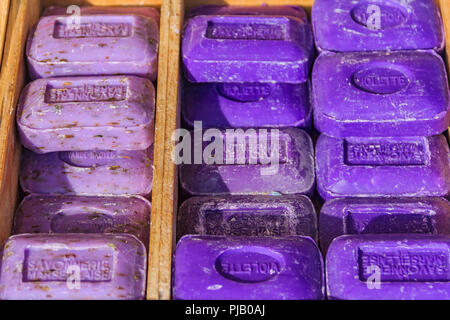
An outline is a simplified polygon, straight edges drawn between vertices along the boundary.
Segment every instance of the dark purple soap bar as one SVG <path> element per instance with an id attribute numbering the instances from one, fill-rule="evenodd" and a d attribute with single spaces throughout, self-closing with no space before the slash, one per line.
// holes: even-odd
<path id="1" fill-rule="evenodd" d="M 403 51 L 401 52 L 386 52 L 322 54 L 315 62 L 312 77 L 312 100 L 314 111 L 314 124 L 319 131 L 328 135 L 337 137 L 360 136 L 428 136 L 443 133 L 450 124 L 449 99 L 449 89 L 445 65 L 441 57 L 434 52 L 425 52 Z"/>
<path id="2" fill-rule="evenodd" d="M 448 144 L 443 134 L 430 137 L 353 138 L 342 139 L 321 135 L 316 143 L 316 163 L 317 189 L 322 198 L 327 199 L 341 197 L 413 197 L 446 196 L 450 190 L 450 153 Z"/>
<path id="3" fill-rule="evenodd" d="M 410 234 L 388 234 L 366 235 L 345 235 L 334 240 L 330 246 L 326 258 L 326 278 L 328 298 L 334 299 L 359 300 L 423 300 L 446 300 L 450 299 L 450 235 Z"/>
<path id="4" fill-rule="evenodd" d="M 283 196 L 237 196 L 193 197 L 185 201 L 180 207 L 178 213 L 177 238 L 187 234 L 241 236 L 282 236 L 301 235 L 310 237 L 317 240 L 317 219 L 315 209 L 310 199 L 302 195 L 287 195 Z"/>
<path id="5" fill-rule="evenodd" d="M 312 110 L 309 95 L 309 86 L 307 82 L 299 84 L 277 83 L 191 83 L 185 80 L 183 90 L 182 109 L 183 119 L 192 128 L 194 121 L 202 121 L 203 126 L 216 128 L 245 127 L 297 127 L 310 128 L 312 123 Z"/>
<path id="6" fill-rule="evenodd" d="M 174 257 L 173 286 L 173 298 L 180 300 L 279 300 L 301 300 L 324 299 L 323 263 L 321 254 L 312 238 L 299 236 L 283 237 L 243 237 L 197 236 L 189 235 L 184 237 L 178 242 Z"/>
<path id="7" fill-rule="evenodd" d="M 333 239 L 341 235 L 348 234 L 412 233 L 446 234 L 450 234 L 450 202 L 443 198 L 401 198 L 385 199 L 377 198 L 373 199 L 367 198 L 356 198 L 334 199 L 326 202 L 322 208 L 320 214 L 319 234 L 320 238 L 320 245 L 324 253 Z"/>
<path id="8" fill-rule="evenodd" d="M 364 0 L 360 1 L 348 0 L 315 0 L 312 9 L 312 22 L 314 30 L 316 46 L 319 50 L 338 51 L 382 51 L 428 49 L 442 51 L 444 44 L 444 32 L 439 10 L 433 0 Z"/>

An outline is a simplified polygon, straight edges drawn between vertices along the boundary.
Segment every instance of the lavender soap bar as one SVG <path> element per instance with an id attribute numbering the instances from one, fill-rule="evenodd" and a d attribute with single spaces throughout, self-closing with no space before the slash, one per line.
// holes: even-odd
<path id="1" fill-rule="evenodd" d="M 312 20 L 317 48 L 321 51 L 385 51 L 427 49 L 441 51 L 444 45 L 444 32 L 439 10 L 433 0 L 364 0 L 360 1 L 348 0 L 315 0 L 312 9 Z"/>
<path id="2" fill-rule="evenodd" d="M 109 77 L 73 77 L 35 80 L 26 86 L 22 92 L 17 113 L 17 122 L 22 144 L 27 148 L 37 153 L 42 153 L 73 150 L 77 151 L 102 149 L 107 150 L 140 150 L 148 148 L 154 141 L 154 131 L 155 91 L 153 85 L 149 80 L 132 76 L 111 76 Z"/>
<path id="3" fill-rule="evenodd" d="M 450 300 L 450 235 L 394 234 L 384 235 L 352 235 L 342 236 L 333 241 L 326 256 L 326 280 L 328 297 L 332 299 L 360 300 L 390 300 L 394 299 L 411 300 Z"/>
<path id="4" fill-rule="evenodd" d="M 449 99 L 449 89 L 445 65 L 441 57 L 433 52 L 408 52 L 353 53 L 323 54 L 316 60 L 312 76 L 312 97 L 314 112 L 314 124 L 319 131 L 325 134 L 336 137 L 361 136 L 428 136 L 443 133 L 450 124 Z"/>
<path id="5" fill-rule="evenodd" d="M 178 238 L 187 234 L 214 235 L 239 236 L 281 236 L 302 235 L 317 239 L 317 219 L 315 210 L 311 201 L 308 197 L 300 195 L 288 196 L 234 196 L 212 197 L 193 197 L 185 201 L 180 207 L 178 214 L 177 234 Z"/>
<path id="6" fill-rule="evenodd" d="M 180 300 L 271 300 L 303 300 L 324 299 L 323 263 L 321 254 L 313 240 L 308 237 L 295 236 L 278 238 L 274 237 L 238 237 L 194 236 L 190 235 L 182 238 L 177 245 L 174 258 L 174 269 L 173 298 Z"/>
<path id="7" fill-rule="evenodd" d="M 48 299 L 65 300 L 106 300 L 129 299 L 143 299 L 145 294 L 146 274 L 146 251 L 141 242 L 131 235 L 95 234 L 70 234 L 38 235 L 24 234 L 10 237 L 5 245 L 1 271 L 0 300 L 44 300 Z"/>

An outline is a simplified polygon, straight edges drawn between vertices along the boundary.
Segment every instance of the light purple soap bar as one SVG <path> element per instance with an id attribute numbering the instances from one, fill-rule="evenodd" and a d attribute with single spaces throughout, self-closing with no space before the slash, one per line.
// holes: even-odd
<path id="1" fill-rule="evenodd" d="M 273 83 L 191 83 L 185 80 L 183 90 L 182 109 L 183 119 L 192 128 L 194 121 L 202 121 L 203 126 L 217 128 L 244 127 L 297 127 L 310 128 L 312 124 L 312 110 L 309 95 L 309 84 L 305 82 L 301 84 Z"/>
<path id="2" fill-rule="evenodd" d="M 203 150 L 201 145 L 196 146 L 204 153 L 197 152 L 195 142 L 193 150 L 194 156 L 190 160 L 192 164 L 181 164 L 180 169 L 180 184 L 187 193 L 193 195 L 208 195 L 283 194 L 312 194 L 314 187 L 314 164 L 313 145 L 310 137 L 305 131 L 295 128 L 286 128 L 284 129 L 258 130 L 248 131 L 229 130 L 215 131 L 217 134 L 215 142 L 216 146 L 223 145 L 223 153 L 219 152 L 220 147 L 214 150 L 209 143 L 203 142 Z M 194 154 L 203 155 L 203 159 L 196 159 Z M 266 135 L 261 131 L 266 130 Z"/>
<path id="3" fill-rule="evenodd" d="M 322 54 L 315 62 L 312 77 L 312 100 L 314 111 L 314 124 L 319 131 L 328 135 L 337 137 L 358 136 L 428 136 L 443 133 L 450 124 L 449 97 L 449 89 L 445 65 L 441 57 L 434 52 L 425 52 L 403 51 L 401 52 L 387 52 Z"/>
<path id="4" fill-rule="evenodd" d="M 433 0 L 364 0 L 360 1 L 348 0 L 315 0 L 312 9 L 312 22 L 314 30 L 316 46 L 319 50 L 338 51 L 380 51 L 403 50 L 429 49 L 441 51 L 444 45 L 444 32 L 439 10 Z"/>
<path id="5" fill-rule="evenodd" d="M 20 176 L 20 184 L 25 193 L 57 194 L 80 194 L 89 195 L 112 194 L 116 195 L 127 194 L 137 194 L 145 196 L 149 195 L 152 189 L 153 166 L 153 147 L 147 150 L 129 151 L 80 151 L 58 152 L 41 155 L 25 150 L 22 161 Z"/>
<path id="6" fill-rule="evenodd" d="M 328 299 L 362 300 L 439 300 L 450 300 L 450 235 L 409 234 L 380 234 L 378 235 L 346 235 L 333 240 L 326 257 L 326 278 Z"/>
<path id="7" fill-rule="evenodd" d="M 315 209 L 310 199 L 302 195 L 288 195 L 284 196 L 239 196 L 193 197 L 185 201 L 180 207 L 178 212 L 177 237 L 189 234 L 238 236 L 281 236 L 302 235 L 317 239 L 317 219 Z"/>
<path id="8" fill-rule="evenodd" d="M 17 113 L 17 122 L 22 144 L 27 148 L 37 153 L 43 153 L 73 150 L 77 151 L 90 150 L 140 150 L 147 149 L 154 141 L 154 131 L 155 91 L 153 85 L 149 80 L 132 76 L 107 76 L 105 77 L 74 77 L 43 79 L 36 80 L 27 85 L 22 92 Z"/>
<path id="9" fill-rule="evenodd" d="M 180 300 L 295 300 L 311 300 L 324 298 L 324 288 L 323 263 L 321 254 L 313 240 L 308 237 L 295 236 L 287 237 L 241 237 L 197 236 L 187 235 L 178 242 L 174 257 L 173 286 L 173 298 Z"/>
<path id="10" fill-rule="evenodd" d="M 356 198 L 334 199 L 326 202 L 322 208 L 320 214 L 320 222 L 319 226 L 320 236 L 320 245 L 324 253 L 333 239 L 344 234 L 368 234 L 391 233 L 419 233 L 442 234 L 450 234 L 450 202 L 443 198 L 431 198 L 401 198 L 385 199 L 377 198 L 373 199 L 367 198 Z"/>
<path id="11" fill-rule="evenodd" d="M 111 197 L 101 196 L 72 196 L 42 195 L 32 194 L 23 199 L 16 212 L 12 234 L 33 233 L 125 233 L 135 235 L 144 245 L 148 246 L 149 238 L 150 215 L 151 207 L 150 202 L 141 196 L 115 196 Z"/>
<path id="12" fill-rule="evenodd" d="M 31 234 L 23 234 L 10 237 L 5 245 L 1 272 L 0 299 L 5 300 L 44 300 L 48 299 L 65 300 L 96 300 L 143 299 L 145 294 L 146 274 L 146 250 L 142 243 L 133 236 L 124 234 L 55 234 L 51 235 Z"/>
<path id="13" fill-rule="evenodd" d="M 448 143 L 443 135 L 428 137 L 365 138 L 354 138 L 338 139 L 321 134 L 316 145 L 316 164 L 317 188 L 320 195 L 325 199 L 340 197 L 413 197 L 446 196 L 450 190 L 450 153 Z"/>
<path id="14" fill-rule="evenodd" d="M 76 25 L 77 21 L 70 15 L 55 15 L 51 12 L 46 16 L 42 17 L 29 35 L 26 53 L 28 61 L 30 75 L 33 79 L 40 78 L 82 75 L 104 75 L 127 74 L 141 76 L 155 81 L 157 73 L 157 61 L 159 34 L 158 19 L 152 18 L 160 16 L 155 14 L 149 14 L 148 9 L 142 10 L 134 8 L 128 13 L 122 10 L 104 8 L 99 11 L 81 11 L 79 26 Z"/>

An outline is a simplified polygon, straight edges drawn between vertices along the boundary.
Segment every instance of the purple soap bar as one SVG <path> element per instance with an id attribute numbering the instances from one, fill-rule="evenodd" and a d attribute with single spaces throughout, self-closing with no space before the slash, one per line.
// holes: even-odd
<path id="1" fill-rule="evenodd" d="M 320 214 L 320 223 L 319 227 L 320 235 L 320 244 L 325 253 L 332 239 L 344 234 L 368 234 L 391 233 L 415 233 L 450 234 L 450 202 L 443 198 L 403 198 L 385 199 L 377 198 L 373 199 L 367 198 L 356 198 L 334 199 L 326 202 L 322 208 Z"/>
<path id="2" fill-rule="evenodd" d="M 1 272 L 0 299 L 5 300 L 43 300 L 47 299 L 68 300 L 92 300 L 143 299 L 145 294 L 146 274 L 146 252 L 143 244 L 133 236 L 124 234 L 54 234 L 50 235 L 32 234 L 23 234 L 10 237 L 5 245 Z"/>
<path id="3" fill-rule="evenodd" d="M 423 52 L 404 51 L 400 52 L 349 53 L 322 54 L 315 63 L 312 78 L 312 97 L 314 112 L 314 124 L 319 131 L 328 135 L 337 137 L 358 136 L 428 136 L 442 133 L 450 125 L 449 98 L 449 89 L 445 65 L 441 57 L 433 52 Z"/>
<path id="4" fill-rule="evenodd" d="M 132 76 L 110 76 L 108 77 L 77 77 L 42 79 L 36 80 L 27 85 L 22 92 L 17 113 L 17 122 L 22 144 L 27 148 L 37 153 L 42 153 L 73 150 L 77 151 L 102 149 L 103 150 L 140 150 L 147 149 L 154 141 L 154 131 L 155 91 L 153 85 L 149 80 Z"/>
<path id="5" fill-rule="evenodd" d="M 82 75 L 104 75 L 127 74 L 145 77 L 153 81 L 156 79 L 159 32 L 158 20 L 153 18 L 147 11 L 137 12 L 135 8 L 128 13 L 105 8 L 98 12 L 81 12 L 78 27 L 77 22 L 71 15 L 49 15 L 42 17 L 29 35 L 26 53 L 28 61 L 30 77 L 34 79 L 39 78 Z"/>
<path id="6" fill-rule="evenodd" d="M 310 128 L 312 124 L 312 110 L 309 97 L 309 84 L 305 82 L 301 84 L 273 83 L 191 83 L 185 80 L 183 90 L 182 109 L 183 119 L 192 128 L 194 121 L 202 121 L 203 126 L 217 128 L 244 127 L 299 127 Z"/>
<path id="7" fill-rule="evenodd" d="M 387 299 L 394 300 L 450 299 L 450 235 L 410 234 L 380 234 L 378 235 L 345 235 L 334 240 L 330 246 L 326 258 L 326 280 L 328 297 L 332 299 L 361 300 L 378 300 Z"/>
<path id="8" fill-rule="evenodd" d="M 338 51 L 383 51 L 400 50 L 431 49 L 441 51 L 444 45 L 444 32 L 439 11 L 433 0 L 377 0 L 373 1 L 335 0 L 315 0 L 312 9 L 312 22 L 314 30 L 316 46 L 319 50 Z"/>
<path id="9" fill-rule="evenodd" d="M 151 209 L 150 202 L 141 196 L 115 196 L 111 197 L 99 196 L 73 196 L 41 195 L 33 194 L 25 197 L 16 212 L 12 234 L 33 233 L 127 233 L 135 236 L 147 247 L 149 240 L 150 213 Z"/>
<path id="10" fill-rule="evenodd" d="M 300 17 L 286 16 L 250 15 L 240 14 L 236 11 L 231 15 L 216 15 L 212 16 L 202 15 L 196 16 L 187 20 L 184 30 L 182 44 L 182 55 L 186 77 L 192 82 L 203 82 L 232 83 L 238 82 L 301 83 L 308 80 L 313 54 L 313 39 L 311 27 L 304 14 Z"/>
<path id="11" fill-rule="evenodd" d="M 305 131 L 295 128 L 285 128 L 285 129 L 257 130 L 216 130 L 215 146 L 223 145 L 223 152 L 219 153 L 219 148 L 213 151 L 210 144 L 203 143 L 203 159 L 192 158 L 190 164 L 181 164 L 180 169 L 180 182 L 182 187 L 188 194 L 199 195 L 276 194 L 312 194 L 314 187 L 314 164 L 313 145 L 310 137 Z M 192 152 L 196 155 L 195 145 Z M 201 149 L 201 145 L 196 147 Z"/>
<path id="12" fill-rule="evenodd" d="M 239 236 L 281 236 L 302 235 L 317 239 L 317 219 L 315 209 L 310 199 L 302 195 L 288 195 L 284 196 L 239 196 L 205 197 L 193 197 L 185 201 L 180 207 L 178 214 L 177 234 L 179 238 L 186 234 Z"/>
<path id="13" fill-rule="evenodd" d="M 302 300 L 324 299 L 323 263 L 321 254 L 313 240 L 308 237 L 297 236 L 285 237 L 243 237 L 197 236 L 189 235 L 184 237 L 178 242 L 174 258 L 174 267 L 173 298 L 180 300 Z"/>
<path id="14" fill-rule="evenodd" d="M 153 147 L 147 150 L 129 151 L 78 151 L 58 152 L 41 155 L 25 150 L 22 161 L 20 176 L 20 184 L 25 193 L 61 194 L 81 194 L 90 195 L 111 194 L 115 195 L 130 194 L 149 195 L 152 189 L 153 165 Z"/>
<path id="15" fill-rule="evenodd" d="M 445 196 L 450 192 L 450 153 L 448 144 L 444 136 L 440 135 L 429 137 L 362 138 L 354 138 L 338 139 L 321 134 L 316 145 L 316 162 L 317 188 L 320 195 L 325 199 L 340 197 L 414 197 Z"/>
<path id="16" fill-rule="evenodd" d="M 221 16 L 228 15 L 246 15 L 255 16 L 253 15 L 262 16 L 285 16 L 297 18 L 303 20 L 307 19 L 306 13 L 302 7 L 298 6 L 278 6 L 274 5 L 248 6 L 243 6 L 211 5 L 202 5 L 194 8 L 189 11 L 186 15 L 186 19 L 192 18 L 192 17 L 200 15 L 217 15 Z"/>

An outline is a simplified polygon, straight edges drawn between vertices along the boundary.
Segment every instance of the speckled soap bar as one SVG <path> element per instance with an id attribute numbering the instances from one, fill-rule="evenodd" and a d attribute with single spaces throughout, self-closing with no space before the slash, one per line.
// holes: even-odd
<path id="1" fill-rule="evenodd" d="M 334 299 L 357 300 L 424 300 L 450 300 L 450 235 L 404 234 L 381 234 L 379 235 L 350 235 L 342 236 L 333 241 L 326 256 L 326 278 L 328 298 Z"/>
<path id="2" fill-rule="evenodd" d="M 430 198 L 401 198 L 385 199 L 377 198 L 373 199 L 367 198 L 356 198 L 334 199 L 326 202 L 322 208 L 320 214 L 320 222 L 319 226 L 321 247 L 325 252 L 333 239 L 344 234 L 360 234 L 401 233 L 418 233 L 441 234 L 450 234 L 450 202 L 443 198 Z"/>
<path id="3" fill-rule="evenodd" d="M 48 299 L 69 300 L 143 299 L 145 294 L 146 274 L 146 252 L 143 244 L 132 235 L 94 234 L 64 234 L 42 235 L 23 234 L 10 237 L 5 245 L 0 280 L 0 300 L 44 300 Z"/>
<path id="4" fill-rule="evenodd" d="M 147 149 L 154 141 L 154 131 L 155 91 L 152 83 L 147 79 L 131 76 L 106 76 L 104 77 L 74 77 L 43 79 L 36 80 L 27 85 L 22 92 L 17 113 L 17 122 L 22 144 L 27 148 L 37 153 L 43 153 L 59 151 L 108 150 L 140 150 Z"/>
<path id="5" fill-rule="evenodd" d="M 386 52 L 322 54 L 315 63 L 312 75 L 312 100 L 314 112 L 314 124 L 319 131 L 328 135 L 337 137 L 360 136 L 428 136 L 443 133 L 450 124 L 449 93 L 448 82 L 445 65 L 441 57 L 434 52 L 425 52 L 403 51 L 401 52 Z"/>
<path id="6" fill-rule="evenodd" d="M 100 12 L 90 9 L 82 11 L 79 20 L 79 26 L 75 25 L 78 21 L 70 15 L 55 15 L 58 11 L 53 9 L 41 18 L 29 35 L 26 53 L 28 61 L 30 77 L 34 79 L 39 78 L 81 75 L 106 75 L 125 74 L 141 76 L 155 81 L 157 73 L 157 59 L 159 35 L 159 15 L 155 13 L 149 14 L 149 9 L 140 10 L 134 7 L 129 13 L 123 10 L 103 8 Z"/>
<path id="7" fill-rule="evenodd" d="M 116 195 L 129 194 L 149 195 L 152 189 L 153 166 L 153 147 L 147 150 L 127 151 L 78 151 L 58 152 L 41 155 L 24 150 L 20 173 L 20 184 L 25 193 L 57 194 L 78 194 L 91 195 L 112 194 Z"/>
<path id="8" fill-rule="evenodd" d="M 72 196 L 32 194 L 25 197 L 19 206 L 15 214 L 14 223 L 12 234 L 33 233 L 125 233 L 134 235 L 146 246 L 148 246 L 149 238 L 150 215 L 151 207 L 150 202 L 141 196 Z"/>
<path id="9" fill-rule="evenodd" d="M 310 199 L 302 195 L 288 195 L 284 196 L 238 196 L 194 197 L 187 200 L 180 206 L 177 217 L 177 238 L 187 234 L 242 236 L 281 236 L 302 235 L 317 239 L 317 219 L 314 207 Z"/>
<path id="10" fill-rule="evenodd" d="M 315 0 L 312 9 L 312 22 L 314 30 L 316 45 L 319 50 L 338 51 L 381 51 L 427 49 L 441 51 L 444 45 L 444 32 L 439 10 L 433 0 L 364 0 L 360 1 L 348 0 Z"/>
<path id="11" fill-rule="evenodd" d="M 298 236 L 284 237 L 239 237 L 195 236 L 189 235 L 184 237 L 179 241 L 174 255 L 173 286 L 173 298 L 181 300 L 292 300 L 324 299 L 324 281 L 322 256 L 315 243 L 311 238 Z"/>
<path id="12" fill-rule="evenodd" d="M 316 143 L 316 164 L 317 188 L 320 195 L 325 199 L 340 197 L 413 197 L 446 196 L 450 191 L 450 155 L 449 146 L 443 134 L 430 137 L 361 138 L 350 138 L 342 139 L 321 135 Z"/>

